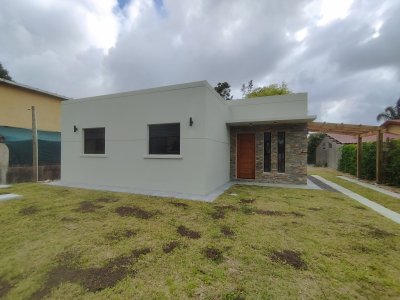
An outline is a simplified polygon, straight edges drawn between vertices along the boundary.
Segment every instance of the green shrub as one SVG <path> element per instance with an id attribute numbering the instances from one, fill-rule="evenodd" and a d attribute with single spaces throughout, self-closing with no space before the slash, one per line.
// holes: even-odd
<path id="1" fill-rule="evenodd" d="M 347 173 L 354 175 L 356 174 L 356 157 L 357 149 L 356 145 L 352 144 L 343 145 L 341 149 L 341 154 L 342 152 L 341 158 L 338 165 L 338 170 Z"/>
<path id="2" fill-rule="evenodd" d="M 361 177 L 365 179 L 372 180 L 376 178 L 376 142 L 368 142 L 362 144 L 362 161 L 361 166 L 362 164 L 361 173 Z"/>
<path id="3" fill-rule="evenodd" d="M 385 143 L 384 148 L 388 148 L 385 156 L 384 167 L 384 178 L 385 182 L 389 184 L 394 185 L 400 186 L 400 140 L 392 140 Z"/>

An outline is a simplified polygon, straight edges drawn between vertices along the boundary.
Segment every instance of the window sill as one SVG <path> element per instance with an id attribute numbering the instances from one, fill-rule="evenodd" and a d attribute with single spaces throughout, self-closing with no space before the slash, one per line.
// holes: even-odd
<path id="1" fill-rule="evenodd" d="M 144 155 L 144 158 L 147 159 L 181 159 L 184 157 L 181 155 L 157 155 L 153 154 L 155 155 L 151 155 L 147 154 L 149 155 Z"/>
<path id="2" fill-rule="evenodd" d="M 81 154 L 80 157 L 87 157 L 92 158 L 90 157 L 97 158 L 105 158 L 108 156 L 105 154 Z"/>

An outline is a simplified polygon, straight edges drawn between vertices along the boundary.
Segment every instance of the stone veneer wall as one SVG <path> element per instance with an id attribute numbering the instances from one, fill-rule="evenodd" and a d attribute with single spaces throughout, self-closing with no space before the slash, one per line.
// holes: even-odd
<path id="1" fill-rule="evenodd" d="M 301 123 L 299 124 L 260 125 L 248 126 L 234 126 L 230 127 L 230 175 L 231 179 L 236 180 L 236 137 L 238 133 L 255 133 L 256 145 L 256 156 L 255 181 L 261 182 L 276 183 L 307 184 L 307 123 Z M 277 134 L 281 131 L 285 131 L 285 173 L 278 173 L 277 168 Z M 271 132 L 272 143 L 271 146 L 271 172 L 264 172 L 264 132 Z M 249 179 L 237 179 L 247 181 Z"/>

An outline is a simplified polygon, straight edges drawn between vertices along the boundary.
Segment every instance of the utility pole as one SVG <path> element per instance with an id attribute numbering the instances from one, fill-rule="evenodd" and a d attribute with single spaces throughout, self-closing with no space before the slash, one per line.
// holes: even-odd
<path id="1" fill-rule="evenodd" d="M 38 181 L 38 141 L 37 132 L 36 115 L 35 106 L 31 106 L 32 118 L 32 144 L 33 162 L 32 160 L 33 166 L 33 181 L 36 182 Z"/>

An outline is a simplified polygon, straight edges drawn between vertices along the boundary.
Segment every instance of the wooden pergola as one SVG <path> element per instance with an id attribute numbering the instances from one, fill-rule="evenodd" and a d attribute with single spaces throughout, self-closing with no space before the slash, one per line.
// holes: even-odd
<path id="1" fill-rule="evenodd" d="M 382 151 L 383 137 L 383 133 L 389 133 L 400 134 L 400 120 L 396 121 L 388 121 L 379 126 L 362 125 L 338 123 L 314 122 L 308 122 L 308 130 L 311 132 L 334 133 L 349 135 L 357 137 L 357 170 L 356 174 L 359 179 L 361 176 L 362 144 L 362 138 L 367 136 L 376 135 L 377 136 L 376 143 L 377 141 L 376 156 L 376 182 L 381 184 L 382 180 L 382 170 L 383 158 Z"/>

